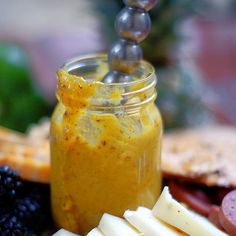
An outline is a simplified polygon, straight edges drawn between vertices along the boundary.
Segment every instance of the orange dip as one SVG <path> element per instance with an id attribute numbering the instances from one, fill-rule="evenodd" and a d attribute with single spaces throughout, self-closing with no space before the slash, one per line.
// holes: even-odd
<path id="1" fill-rule="evenodd" d="M 138 112 L 127 113 L 121 106 L 119 112 L 91 109 L 93 98 L 97 103 L 105 97 L 110 98 L 110 105 L 122 104 L 120 90 L 110 89 L 107 95 L 104 89 L 104 84 L 98 81 L 87 81 L 81 77 L 69 74 L 63 69 L 58 72 L 58 86 L 57 95 L 59 102 L 52 117 L 51 128 L 51 195 L 54 220 L 58 226 L 83 235 L 97 225 L 103 213 L 107 212 L 121 217 L 126 209 L 135 209 L 140 206 L 152 207 L 159 196 L 161 185 L 160 162 L 160 149 L 162 129 L 161 117 L 153 101 L 141 106 Z M 145 93 L 139 93 L 140 100 L 145 97 Z"/>

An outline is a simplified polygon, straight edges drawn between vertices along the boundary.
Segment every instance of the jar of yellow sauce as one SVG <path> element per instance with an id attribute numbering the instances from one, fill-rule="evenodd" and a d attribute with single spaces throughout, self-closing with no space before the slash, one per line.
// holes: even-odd
<path id="1" fill-rule="evenodd" d="M 108 71 L 107 57 L 103 55 L 91 55 L 72 60 L 63 66 L 58 72 L 58 80 L 57 95 L 58 103 L 52 117 L 51 126 L 51 198 L 53 215 L 55 222 L 58 226 L 83 235 L 97 225 L 103 213 L 110 213 L 121 217 L 126 209 L 135 209 L 140 206 L 152 207 L 157 199 L 161 188 L 160 150 L 162 135 L 162 124 L 160 114 L 154 102 L 156 97 L 156 78 L 153 67 L 148 63 L 143 61 L 134 73 L 132 82 L 107 84 L 100 82 Z"/>

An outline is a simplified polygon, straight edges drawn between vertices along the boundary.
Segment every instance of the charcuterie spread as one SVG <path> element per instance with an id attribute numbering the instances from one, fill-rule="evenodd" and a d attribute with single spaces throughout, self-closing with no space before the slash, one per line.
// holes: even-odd
<path id="1" fill-rule="evenodd" d="M 165 162 L 170 162 L 169 155 L 164 154 L 176 149 L 170 149 L 170 146 L 178 145 L 177 133 L 172 134 L 165 134 L 164 137 L 162 161 L 162 167 L 164 174 L 164 181 L 168 184 L 170 192 L 174 198 L 183 203 L 190 209 L 207 218 L 219 229 L 226 232 L 230 235 L 234 235 L 235 231 L 235 191 L 232 190 L 235 188 L 234 181 L 230 182 L 230 179 L 223 182 L 228 184 L 222 187 L 219 181 L 216 181 L 209 186 L 208 178 L 203 179 L 196 176 L 196 180 L 190 172 L 178 174 L 176 168 L 167 169 Z M 43 123 L 43 125 L 33 126 L 29 131 L 27 135 L 20 134 L 12 131 L 1 128 L 1 144 L 3 148 L 1 150 L 1 155 L 4 156 L 12 149 L 14 150 L 17 146 L 23 143 L 29 145 L 33 145 L 31 143 L 42 140 L 47 143 L 46 146 L 49 145 L 49 121 Z M 235 141 L 232 138 L 235 133 L 234 128 L 228 127 L 219 127 L 209 128 L 206 136 L 213 137 L 206 139 L 208 143 L 213 139 L 217 137 L 216 132 L 221 138 L 222 142 L 228 143 L 230 149 L 231 143 Z M 29 173 L 26 164 L 26 168 L 24 162 L 21 162 L 21 169 L 18 170 L 22 177 L 26 177 L 26 179 L 35 181 L 35 173 L 39 172 L 38 176 L 45 176 L 45 173 L 43 169 L 39 169 L 37 165 L 33 164 Z M 190 137 L 194 139 L 193 146 L 188 148 L 189 151 L 191 147 L 191 155 L 195 155 L 194 153 L 202 154 L 198 152 L 197 143 L 197 138 L 204 136 L 201 129 L 190 130 L 191 136 L 187 137 L 186 135 L 186 131 L 181 131 L 184 133 L 186 142 L 190 140 Z M 19 166 L 21 159 L 26 158 L 24 148 L 29 148 L 25 144 L 22 148 L 21 152 L 16 155 L 12 152 L 7 155 L 12 154 L 12 159 L 1 159 L 1 165 L 11 164 L 12 160 Z M 49 159 L 49 151 L 44 150 L 44 145 L 36 146 L 31 146 L 36 154 L 44 151 L 47 169 L 50 170 Z M 222 158 L 227 159 L 221 162 L 230 165 L 234 165 L 234 159 L 229 154 L 233 152 L 224 152 L 222 148 Z M 176 165 L 178 158 L 181 159 L 181 152 L 179 151 L 175 161 L 173 163 Z M 96 228 L 92 232 L 98 233 L 93 235 L 102 235 Z M 204 137 L 201 141 L 201 146 L 204 147 Z M 182 133 L 178 132 L 181 141 Z M 48 176 L 44 181 L 49 182 Z M 208 156 L 211 150 L 211 149 L 208 149 Z M 214 148 L 212 149 L 212 153 L 215 153 Z M 234 172 L 228 174 L 233 176 Z M 30 138 L 31 136 L 31 141 L 26 141 Z M 16 158 L 21 154 L 21 158 Z M 37 160 L 33 159 L 31 160 L 37 162 Z M 227 179 L 227 175 L 223 178 Z M 179 165 L 182 165 L 181 160 Z M 201 136 L 198 135 L 200 131 Z M 196 132 L 196 138 L 194 135 Z M 208 159 L 206 158 L 206 164 Z"/>

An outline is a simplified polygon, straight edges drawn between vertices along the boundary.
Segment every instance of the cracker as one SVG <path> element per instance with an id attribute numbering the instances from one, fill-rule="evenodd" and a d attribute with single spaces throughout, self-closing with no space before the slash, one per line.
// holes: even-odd
<path id="1" fill-rule="evenodd" d="M 9 142 L 25 144 L 27 141 L 25 136 L 19 132 L 11 130 L 7 128 L 3 127 L 0 126 L 0 142 L 3 141 L 9 141 Z"/>
<path id="2" fill-rule="evenodd" d="M 46 131 L 45 125 L 36 128 L 33 132 L 27 135 L 23 134 L 1 127 L 0 128 L 0 165 L 6 165 L 19 172 L 20 176 L 24 179 L 44 183 L 48 183 L 50 176 L 50 163 L 49 140 L 48 136 L 49 132 L 49 127 L 47 133 L 47 138 L 45 135 Z M 43 127 L 43 133 L 42 131 L 41 127 Z M 37 131 L 40 133 L 37 135 Z"/>
<path id="3" fill-rule="evenodd" d="M 217 126 L 212 127 L 206 127 L 195 129 L 190 129 L 182 131 L 177 131 L 164 135 L 162 154 L 162 169 L 165 176 L 182 178 L 186 180 L 192 181 L 210 186 L 236 187 L 236 127 Z"/>

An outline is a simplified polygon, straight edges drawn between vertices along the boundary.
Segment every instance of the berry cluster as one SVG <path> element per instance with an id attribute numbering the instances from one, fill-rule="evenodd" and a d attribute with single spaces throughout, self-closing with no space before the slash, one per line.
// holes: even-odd
<path id="1" fill-rule="evenodd" d="M 27 182 L 22 181 L 17 173 L 13 170 L 6 166 L 0 166 L 0 236 L 30 236 L 37 235 L 47 226 L 50 221 L 49 202 L 49 191 L 48 186 L 43 186 L 39 184 Z"/>
<path id="2" fill-rule="evenodd" d="M 22 182 L 19 178 L 18 174 L 14 171 L 9 168 L 10 167 L 5 166 L 1 166 L 0 169 L 0 184 L 1 182 L 0 189 L 0 199 L 2 200 L 10 198 L 11 199 L 15 198 L 19 193 L 22 187 Z"/>

